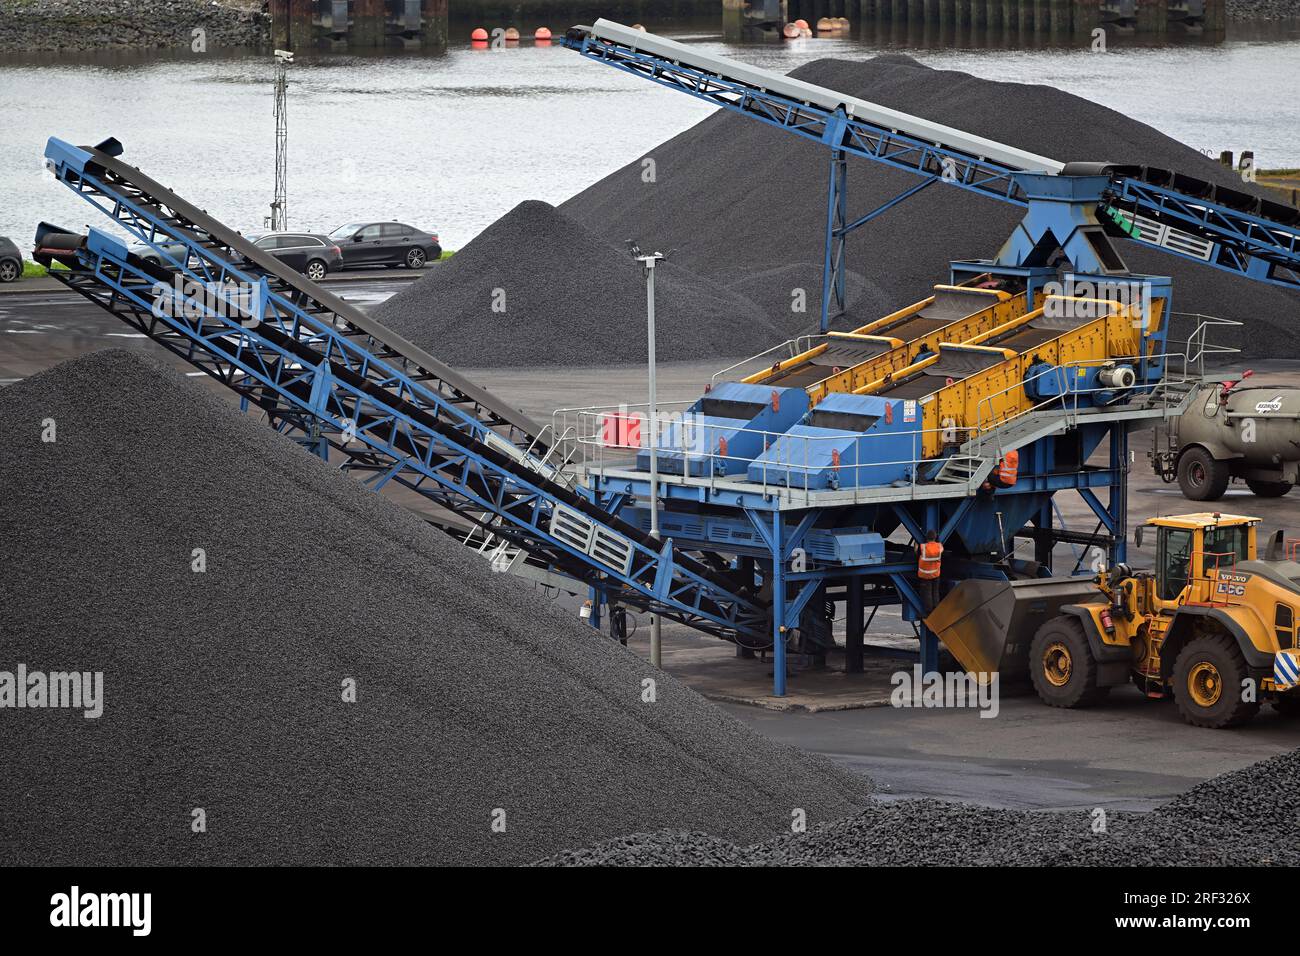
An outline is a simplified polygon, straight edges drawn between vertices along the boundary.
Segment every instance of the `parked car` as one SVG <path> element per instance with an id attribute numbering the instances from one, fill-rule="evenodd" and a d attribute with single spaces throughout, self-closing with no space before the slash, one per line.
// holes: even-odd
<path id="1" fill-rule="evenodd" d="M 319 234 L 282 232 L 278 233 L 255 234 L 249 237 L 257 247 L 284 262 L 314 281 L 318 281 L 330 273 L 344 268 L 344 259 L 339 245 L 330 238 Z"/>
<path id="2" fill-rule="evenodd" d="M 8 238 L 0 237 L 0 283 L 7 283 L 16 281 L 22 276 L 24 269 L 24 260 L 21 252 L 16 244 Z"/>
<path id="3" fill-rule="evenodd" d="M 186 245 L 179 242 L 159 242 L 154 246 L 138 241 L 130 244 L 128 248 L 129 252 L 152 264 L 174 268 L 176 262 L 181 262 L 186 253 Z M 175 262 L 164 257 L 163 252 L 172 258 Z"/>
<path id="4" fill-rule="evenodd" d="M 421 268 L 429 261 L 437 261 L 443 254 L 438 235 L 427 230 L 422 230 L 403 223 L 391 222 L 351 223 L 338 227 L 329 234 L 329 238 L 341 246 L 346 267 L 379 266 L 394 267 L 403 265 L 413 269 Z"/>

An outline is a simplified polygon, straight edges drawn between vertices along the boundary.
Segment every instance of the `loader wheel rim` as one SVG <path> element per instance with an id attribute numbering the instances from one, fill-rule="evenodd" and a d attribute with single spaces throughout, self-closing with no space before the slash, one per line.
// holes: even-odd
<path id="1" fill-rule="evenodd" d="M 1042 663 L 1044 676 L 1053 686 L 1062 687 L 1069 683 L 1072 670 L 1072 657 L 1068 648 L 1063 642 L 1053 642 L 1044 651 Z"/>
<path id="2" fill-rule="evenodd" d="M 1194 665 L 1190 671 L 1187 678 L 1188 689 L 1193 701 L 1200 707 L 1206 708 L 1214 706 L 1219 700 L 1222 694 L 1222 678 L 1216 666 L 1208 661 L 1202 661 Z"/>
<path id="3" fill-rule="evenodd" d="M 1199 462 L 1192 462 L 1189 468 L 1189 479 L 1191 484 L 1195 487 L 1200 487 L 1206 482 L 1206 470 L 1203 464 Z"/>

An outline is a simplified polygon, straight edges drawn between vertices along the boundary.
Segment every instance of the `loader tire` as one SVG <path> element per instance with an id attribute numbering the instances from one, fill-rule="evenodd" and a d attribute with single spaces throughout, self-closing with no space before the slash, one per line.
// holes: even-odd
<path id="1" fill-rule="evenodd" d="M 1218 729 L 1240 725 L 1252 719 L 1261 707 L 1258 701 L 1248 702 L 1243 699 L 1243 683 L 1249 675 L 1245 660 L 1233 639 L 1227 633 L 1202 634 L 1189 641 L 1179 653 L 1174 665 L 1173 690 L 1177 705 L 1185 721 L 1192 725 Z"/>
<path id="2" fill-rule="evenodd" d="M 1180 456 L 1177 466 L 1177 476 L 1180 489 L 1186 499 L 1199 501 L 1210 501 L 1222 498 L 1230 481 L 1230 471 L 1227 462 L 1218 461 L 1204 448 L 1198 446 L 1189 448 Z"/>
<path id="3" fill-rule="evenodd" d="M 1030 645 L 1030 671 L 1035 690 L 1042 701 L 1049 706 L 1064 708 L 1082 708 L 1092 706 L 1107 695 L 1109 688 L 1097 686 L 1098 669 L 1081 622 L 1073 616 L 1063 615 L 1046 622 L 1037 631 Z"/>

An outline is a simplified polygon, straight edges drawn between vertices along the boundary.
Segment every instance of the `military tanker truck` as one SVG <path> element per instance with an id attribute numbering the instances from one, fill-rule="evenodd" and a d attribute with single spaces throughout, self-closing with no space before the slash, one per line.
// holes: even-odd
<path id="1" fill-rule="evenodd" d="M 1242 480 L 1258 497 L 1282 497 L 1300 482 L 1300 387 L 1245 384 L 1247 379 L 1237 383 L 1208 383 L 1198 386 L 1184 413 L 1157 427 L 1150 458 L 1157 473 L 1167 482 L 1177 482 L 1185 498 L 1198 501 L 1219 500 L 1233 480 Z"/>

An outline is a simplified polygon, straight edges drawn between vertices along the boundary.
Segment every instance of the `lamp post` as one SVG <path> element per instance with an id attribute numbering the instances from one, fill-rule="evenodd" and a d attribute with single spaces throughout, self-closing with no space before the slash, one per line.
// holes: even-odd
<path id="1" fill-rule="evenodd" d="M 635 241 L 627 239 L 627 244 L 633 258 L 642 264 L 646 282 L 647 302 L 648 370 L 648 389 L 649 407 L 648 414 L 650 481 L 649 487 L 650 527 L 651 536 L 658 542 L 659 538 L 658 511 L 658 469 L 657 452 L 658 432 L 657 409 L 655 311 L 654 278 L 656 264 L 667 257 L 659 252 L 643 254 Z M 652 665 L 658 668 L 662 666 L 662 651 L 660 618 L 658 614 L 651 614 L 650 659 Z"/>

